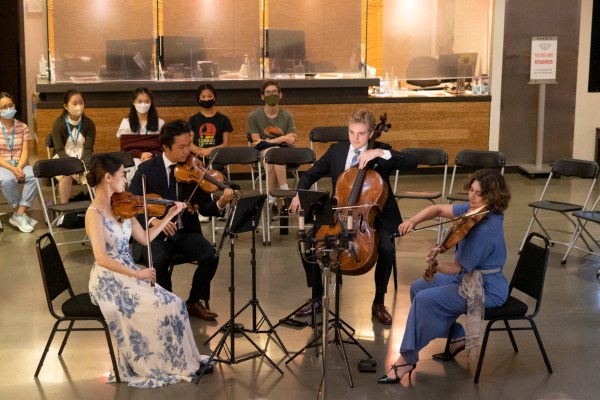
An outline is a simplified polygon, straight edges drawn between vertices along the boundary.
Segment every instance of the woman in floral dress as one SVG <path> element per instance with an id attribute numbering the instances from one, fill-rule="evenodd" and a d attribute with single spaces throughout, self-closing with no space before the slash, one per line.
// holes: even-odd
<path id="1" fill-rule="evenodd" d="M 131 386 L 144 387 L 157 387 L 185 380 L 190 381 L 208 357 L 199 355 L 193 336 L 184 302 L 178 297 L 158 285 L 152 286 L 156 280 L 155 270 L 150 268 L 141 269 L 135 265 L 129 249 L 129 239 L 133 235 L 134 239 L 145 245 L 147 240 L 145 231 L 135 218 L 121 220 L 113 212 L 111 206 L 111 194 L 124 191 L 126 181 L 124 167 L 117 159 L 109 155 L 97 156 L 87 176 L 88 183 L 96 188 L 96 195 L 86 214 L 85 223 L 87 233 L 91 240 L 94 256 L 96 261 L 91 272 L 89 287 L 92 302 L 98 304 L 118 344 L 118 364 L 120 376 Z M 184 209 L 184 203 L 177 202 L 167 211 L 167 218 L 149 229 L 150 242 L 162 230 L 168 221 Z"/>

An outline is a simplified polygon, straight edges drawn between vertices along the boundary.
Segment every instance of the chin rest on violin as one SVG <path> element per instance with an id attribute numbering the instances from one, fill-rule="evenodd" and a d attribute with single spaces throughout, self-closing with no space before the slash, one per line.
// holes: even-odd
<path id="1" fill-rule="evenodd" d="M 114 213 L 117 217 L 125 219 L 134 217 L 138 214 L 144 214 L 144 196 L 134 195 L 129 192 L 122 192 L 120 193 L 114 193 L 111 197 L 111 206 Z M 173 201 L 161 198 L 158 194 L 148 194 L 146 197 L 146 203 L 148 211 L 148 215 L 152 217 L 161 217 L 166 211 L 167 206 L 175 203 Z"/>

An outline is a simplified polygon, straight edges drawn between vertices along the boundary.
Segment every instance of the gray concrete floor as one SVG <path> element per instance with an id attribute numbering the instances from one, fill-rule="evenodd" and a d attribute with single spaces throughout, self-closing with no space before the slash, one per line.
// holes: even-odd
<path id="1" fill-rule="evenodd" d="M 599 316 L 600 288 L 595 274 L 600 265 L 600 258 L 575 251 L 564 266 L 559 263 L 565 248 L 557 245 L 553 248 L 549 264 L 541 313 L 536 319 L 554 371 L 548 374 L 531 332 L 515 333 L 521 351 L 514 354 L 505 333 L 492 334 L 479 384 L 472 383 L 476 364 L 461 353 L 454 362 L 442 363 L 432 360 L 430 355 L 443 350 L 444 340 L 435 340 L 421 352 L 421 360 L 410 382 L 405 378 L 400 385 L 378 385 L 376 381 L 396 358 L 409 306 L 408 287 L 425 270 L 424 255 L 435 242 L 435 232 L 424 231 L 399 239 L 397 246 L 399 288 L 395 291 L 391 280 L 385 302 L 394 316 L 392 328 L 386 328 L 371 318 L 370 307 L 374 290 L 373 271 L 361 276 L 346 276 L 342 286 L 341 317 L 356 330 L 354 337 L 372 354 L 377 363 L 377 374 L 358 373 L 357 362 L 366 356 L 355 346 L 346 345 L 354 387 L 350 387 L 344 363 L 334 346 L 329 346 L 326 381 L 330 399 L 378 399 L 384 397 L 423 399 L 597 399 L 600 386 L 597 376 L 600 365 L 600 320 Z M 61 359 L 56 355 L 62 335 L 56 338 L 37 381 L 33 375 L 54 321 L 48 313 L 35 250 L 35 238 L 45 232 L 42 222 L 32 234 L 22 234 L 9 225 L 7 214 L 1 216 L 5 230 L 0 236 L 1 263 L 0 272 L 0 399 L 172 399 L 317 399 L 322 372 L 321 357 L 317 358 L 314 349 L 308 350 L 287 365 L 285 353 L 272 341 L 268 343 L 268 354 L 284 372 L 282 376 L 266 362 L 256 359 L 232 365 L 218 364 L 213 375 L 204 377 L 199 385 L 181 383 L 158 389 L 135 389 L 123 384 L 105 384 L 111 365 L 104 337 L 101 333 L 73 333 Z M 309 295 L 299 258 L 296 252 L 295 229 L 285 237 L 274 231 L 271 247 L 263 247 L 259 235 L 257 245 L 257 297 L 271 321 L 275 322 L 300 305 Z M 537 198 L 543 187 L 544 179 L 531 180 L 518 174 L 508 174 L 507 178 L 513 191 L 513 199 L 506 215 L 506 234 L 509 256 L 504 273 L 510 278 L 518 256 L 517 252 L 531 215 L 527 203 Z M 207 355 L 217 343 L 220 334 L 206 346 L 202 343 L 228 320 L 230 266 L 227 247 L 222 253 L 220 266 L 213 283 L 212 309 L 219 313 L 218 322 L 210 323 L 193 319 L 192 326 L 199 349 Z M 87 291 L 87 283 L 93 259 L 90 247 L 77 244 L 60 247 L 75 292 Z M 246 233 L 237 238 L 235 250 L 236 310 L 246 304 L 251 296 L 250 261 L 251 235 Z M 277 331 L 290 352 L 297 351 L 311 339 L 312 330 L 281 327 Z M 562 179 L 554 198 L 575 202 L 584 195 L 587 181 Z M 177 266 L 173 276 L 175 293 L 186 298 L 193 269 L 190 265 Z M 408 176 L 400 179 L 404 188 L 431 185 L 439 176 Z M 236 358 L 253 350 L 242 337 L 235 341 Z M 403 215 L 409 215 L 422 207 L 420 203 L 402 202 Z M 566 225 L 560 216 L 547 216 L 546 223 L 562 230 Z M 266 334 L 249 334 L 260 346 L 267 344 Z M 236 321 L 251 325 L 251 312 L 245 311 Z M 42 221 L 39 207 L 32 215 Z M 209 224 L 203 227 L 208 237 Z"/>

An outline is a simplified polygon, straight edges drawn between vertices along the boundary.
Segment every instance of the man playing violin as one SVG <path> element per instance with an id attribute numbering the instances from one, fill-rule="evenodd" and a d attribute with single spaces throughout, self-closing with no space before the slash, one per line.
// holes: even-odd
<path id="1" fill-rule="evenodd" d="M 394 151 L 390 145 L 376 141 L 372 149 L 367 150 L 369 139 L 373 136 L 376 124 L 374 115 L 368 110 L 362 109 L 353 114 L 349 119 L 348 128 L 349 142 L 343 142 L 332 144 L 326 152 L 299 180 L 298 189 L 307 189 L 321 178 L 327 176 L 331 176 L 334 190 L 339 177 L 345 170 L 355 166 L 362 169 L 368 166 L 381 175 L 389 194 L 381 211 L 375 219 L 375 229 L 379 234 L 378 257 L 375 269 L 375 294 L 372 306 L 372 315 L 384 325 L 391 326 L 392 318 L 384 304 L 384 299 L 392 269 L 393 263 L 395 257 L 392 233 L 396 231 L 398 224 L 402 222 L 399 208 L 394 198 L 389 179 L 389 174 L 396 170 L 410 170 L 417 167 L 417 159 L 411 154 Z M 297 316 L 310 315 L 314 304 L 320 305 L 319 301 L 324 293 L 318 265 L 307 263 L 303 260 L 303 264 L 306 274 L 308 286 L 312 288 L 312 302 L 302 309 L 298 311 Z M 290 204 L 290 211 L 294 213 L 299 209 L 299 199 L 297 194 Z"/>
<path id="2" fill-rule="evenodd" d="M 434 338 L 447 338 L 452 325 L 461 314 L 468 314 L 466 330 L 456 322 L 448 352 L 434 355 L 437 359 L 450 360 L 465 348 L 470 357 L 474 357 L 479 347 L 479 333 L 483 308 L 502 306 L 508 295 L 508 283 L 501 271 L 506 260 L 506 246 L 504 238 L 504 212 L 508 206 L 511 195 L 503 176 L 497 170 L 483 169 L 470 176 L 464 188 L 468 190 L 469 202 L 461 204 L 430 205 L 397 227 L 401 235 L 409 234 L 419 223 L 439 217 L 451 219 L 461 216 L 465 218 L 476 218 L 475 214 L 467 212 L 485 206 L 487 214 L 467 231 L 458 243 L 452 260 L 438 262 L 435 257 L 445 243 L 438 244 L 426 257 L 431 269 L 426 278 L 420 278 L 413 282 L 410 289 L 411 305 L 398 358 L 386 375 L 379 379 L 378 383 L 398 383 L 404 375 L 412 373 L 419 359 L 418 352 Z"/>
<path id="3" fill-rule="evenodd" d="M 152 241 L 151 248 L 153 264 L 156 271 L 156 283 L 172 292 L 171 276 L 168 270 L 173 254 L 182 254 L 187 262 L 197 262 L 197 267 L 193 277 L 189 297 L 186 303 L 189 314 L 205 320 L 214 320 L 218 315 L 210 310 L 208 302 L 210 298 L 210 284 L 218 265 L 219 257 L 214 247 L 202 234 L 198 213 L 207 216 L 221 216 L 224 208 L 234 197 L 233 189 L 225 189 L 223 196 L 216 201 L 212 200 L 211 196 L 195 184 L 176 182 L 174 171 L 176 164 L 185 162 L 189 155 L 192 141 L 190 125 L 182 120 L 175 120 L 164 125 L 160 133 L 160 140 L 163 150 L 162 156 L 153 158 L 140 164 L 132 180 L 130 189 L 133 194 L 142 195 L 142 175 L 146 176 L 147 193 L 153 193 L 169 200 L 188 202 L 189 208 L 168 222 L 160 234 Z M 162 223 L 162 218 L 151 218 L 148 223 L 153 226 Z M 147 250 L 142 250 L 140 260 L 147 264 Z M 138 219 L 143 224 L 143 216 Z"/>

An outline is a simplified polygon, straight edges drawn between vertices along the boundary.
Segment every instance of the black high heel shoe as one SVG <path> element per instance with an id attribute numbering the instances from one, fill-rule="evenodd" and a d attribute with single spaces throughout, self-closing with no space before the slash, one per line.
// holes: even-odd
<path id="1" fill-rule="evenodd" d="M 394 370 L 395 378 L 391 378 L 386 375 L 378 379 L 378 383 L 383 384 L 395 384 L 400 382 L 404 375 L 405 376 L 408 372 L 409 380 L 410 381 L 412 373 L 416 367 L 416 364 L 412 364 L 406 363 L 399 365 L 393 364 L 390 370 Z M 412 368 L 406 372 L 403 376 L 398 376 L 397 371 L 398 368 L 404 367 L 405 366 L 412 366 Z"/>
<path id="2" fill-rule="evenodd" d="M 453 352 L 447 351 L 440 353 L 435 354 L 431 357 L 434 359 L 438 359 L 444 361 L 449 361 L 454 359 L 456 355 L 465 350 L 465 346 L 466 344 L 465 337 L 461 339 L 454 341 L 452 341 L 451 344 L 460 343 L 458 342 L 463 342 L 462 346 L 456 348 Z"/>

